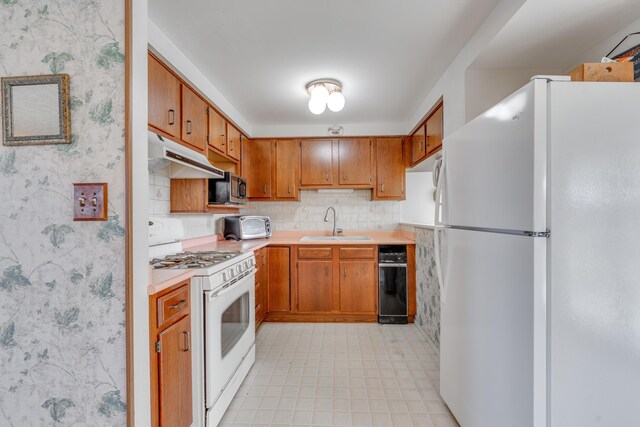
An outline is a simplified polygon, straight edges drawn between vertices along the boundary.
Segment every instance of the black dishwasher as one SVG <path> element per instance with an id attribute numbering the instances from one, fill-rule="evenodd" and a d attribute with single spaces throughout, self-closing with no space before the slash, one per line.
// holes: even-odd
<path id="1" fill-rule="evenodd" d="M 407 249 L 405 245 L 379 245 L 379 305 L 378 322 L 385 324 L 408 324 L 407 286 Z"/>

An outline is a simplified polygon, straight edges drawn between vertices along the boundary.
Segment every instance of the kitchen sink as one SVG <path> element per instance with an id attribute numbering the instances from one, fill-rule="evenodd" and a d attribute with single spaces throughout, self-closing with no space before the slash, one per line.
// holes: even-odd
<path id="1" fill-rule="evenodd" d="M 368 236 L 305 236 L 300 239 L 302 241 L 372 241 L 373 239 Z"/>

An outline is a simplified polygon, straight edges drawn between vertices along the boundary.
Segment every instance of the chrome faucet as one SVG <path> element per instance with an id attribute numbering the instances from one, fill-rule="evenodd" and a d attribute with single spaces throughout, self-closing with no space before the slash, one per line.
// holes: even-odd
<path id="1" fill-rule="evenodd" d="M 333 229 L 332 234 L 333 236 L 337 236 L 338 234 L 342 233 L 343 230 L 339 228 L 336 228 L 336 212 L 334 208 L 330 207 L 326 210 L 324 218 L 324 222 L 329 222 L 328 219 L 328 215 L 330 210 L 333 211 Z"/>

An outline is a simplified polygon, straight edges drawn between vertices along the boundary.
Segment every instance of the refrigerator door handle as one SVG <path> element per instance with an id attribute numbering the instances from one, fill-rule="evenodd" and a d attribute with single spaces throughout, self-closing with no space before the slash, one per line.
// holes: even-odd
<path id="1" fill-rule="evenodd" d="M 435 260 L 435 266 L 436 274 L 439 286 L 440 294 L 440 299 L 441 303 L 445 303 L 445 287 L 444 280 L 442 272 L 441 255 L 441 251 L 440 232 L 447 230 L 445 229 L 436 227 L 434 230 L 434 246 L 435 252 L 434 256 Z"/>
<path id="2" fill-rule="evenodd" d="M 436 172 L 434 169 L 434 179 L 437 180 L 436 190 L 435 197 L 435 214 L 434 223 L 436 226 L 443 225 L 442 218 L 442 198 L 443 182 L 445 178 L 445 169 L 446 165 L 444 152 L 442 156 L 438 161 L 437 166 L 437 177 L 435 176 Z"/>

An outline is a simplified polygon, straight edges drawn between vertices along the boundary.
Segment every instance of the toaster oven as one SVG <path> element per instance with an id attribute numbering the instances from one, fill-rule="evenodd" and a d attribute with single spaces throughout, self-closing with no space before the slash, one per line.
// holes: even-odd
<path id="1" fill-rule="evenodd" d="M 267 238 L 271 236 L 271 229 L 270 218 L 266 216 L 229 216 L 224 218 L 224 235 L 225 239 L 241 240 Z"/>

